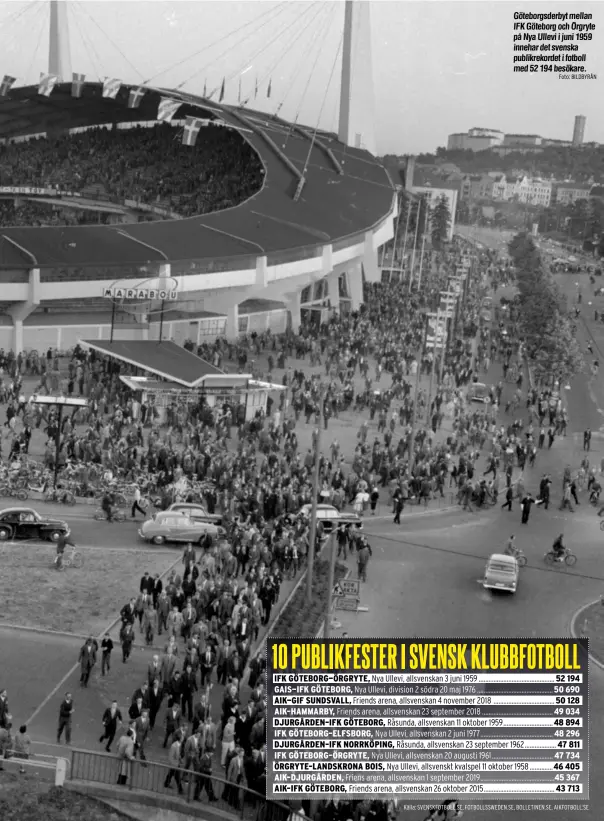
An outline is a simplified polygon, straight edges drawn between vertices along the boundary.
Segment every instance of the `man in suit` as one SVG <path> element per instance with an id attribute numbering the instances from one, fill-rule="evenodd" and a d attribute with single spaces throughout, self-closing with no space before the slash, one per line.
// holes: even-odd
<path id="1" fill-rule="evenodd" d="M 185 668 L 181 678 L 181 706 L 183 713 L 188 715 L 189 722 L 192 722 L 193 716 L 193 696 L 197 689 L 197 685 L 196 676 L 190 664 L 185 664 Z"/>
<path id="2" fill-rule="evenodd" d="M 139 592 L 142 593 L 146 593 L 152 595 L 153 593 L 154 582 L 147 570 L 142 577 L 140 581 Z"/>
<path id="3" fill-rule="evenodd" d="M 102 735 L 99 739 L 99 744 L 106 740 L 106 751 L 110 753 L 110 747 L 115 737 L 118 724 L 123 724 L 122 714 L 118 707 L 118 703 L 114 700 L 111 705 L 105 710 L 102 718 L 102 722 L 104 730 Z"/>
<path id="4" fill-rule="evenodd" d="M 154 603 L 157 609 L 158 629 L 158 635 L 161 635 L 163 631 L 168 631 L 168 618 L 171 608 L 171 602 L 165 591 L 162 591 L 159 595 L 156 603 Z"/>
<path id="5" fill-rule="evenodd" d="M 139 698 L 142 702 L 144 708 L 149 706 L 149 685 L 148 681 L 144 681 L 140 687 L 135 690 L 132 697 L 131 702 L 133 705 Z"/>
<path id="6" fill-rule="evenodd" d="M 161 687 L 163 683 L 162 674 L 162 664 L 161 666 L 159 655 L 153 655 L 152 661 L 148 664 L 147 671 L 147 679 L 150 687 L 157 678 Z"/>
<path id="7" fill-rule="evenodd" d="M 192 630 L 196 617 L 196 612 L 191 603 L 191 599 L 188 599 L 187 603 L 182 613 L 182 635 L 184 640 L 187 641 L 191 635 Z"/>
<path id="8" fill-rule="evenodd" d="M 163 588 L 163 583 L 158 573 L 156 573 L 153 580 L 151 592 L 153 601 L 153 607 L 157 608 L 159 598 L 162 592 Z"/>
<path id="9" fill-rule="evenodd" d="M 10 721 L 7 717 L 10 713 L 8 705 L 7 696 L 7 692 L 4 688 L 0 693 L 0 729 L 7 729 Z"/>
<path id="10" fill-rule="evenodd" d="M 60 744 L 61 740 L 61 736 L 65 731 L 65 739 L 68 746 L 71 742 L 71 737 L 72 717 L 74 709 L 72 694 L 68 692 L 60 705 L 59 712 L 59 719 L 57 733 L 57 744 Z"/>
<path id="11" fill-rule="evenodd" d="M 102 676 L 105 676 L 105 673 L 110 671 L 110 659 L 113 648 L 113 642 L 108 632 L 106 633 L 101 643 L 101 649 L 102 655 L 101 664 L 102 662 L 101 671 Z"/>
<path id="12" fill-rule="evenodd" d="M 170 739 L 176 734 L 179 729 L 182 715 L 180 707 L 177 702 L 175 703 L 168 709 L 165 720 L 165 734 L 163 743 L 163 747 L 166 748 Z"/>
<path id="13" fill-rule="evenodd" d="M 131 705 L 128 711 L 128 714 L 131 721 L 134 721 L 141 716 L 144 708 L 142 698 L 137 698 Z"/>
<path id="14" fill-rule="evenodd" d="M 163 697 L 163 692 L 158 678 L 152 682 L 148 695 L 150 725 L 150 729 L 153 730 L 156 718 L 160 708 Z"/>
<path id="15" fill-rule="evenodd" d="M 195 782 L 195 787 L 193 799 L 197 801 L 200 800 L 201 792 L 205 787 L 210 802 L 214 802 L 218 800 L 214 793 L 211 776 L 212 776 L 212 757 L 209 752 L 205 751 L 199 757 L 196 768 L 197 774 Z"/>
<path id="16" fill-rule="evenodd" d="M 201 730 L 203 738 L 203 746 L 205 751 L 212 754 L 216 748 L 217 738 L 217 726 L 213 721 L 209 712 L 206 716 Z"/>
<path id="17" fill-rule="evenodd" d="M 201 686 L 202 688 L 209 684 L 210 684 L 213 671 L 216 664 L 216 657 L 209 644 L 208 645 L 201 655 L 200 659 L 201 679 Z"/>
<path id="18" fill-rule="evenodd" d="M 141 761 L 145 761 L 146 759 L 144 748 L 144 744 L 150 731 L 150 724 L 149 711 L 147 708 L 143 708 L 139 717 L 135 721 L 136 745 Z"/>
<path id="19" fill-rule="evenodd" d="M 161 658 L 161 680 L 164 688 L 167 688 L 171 680 L 176 669 L 176 659 L 170 648 Z"/>
<path id="20" fill-rule="evenodd" d="M 237 752 L 231 760 L 228 766 L 227 773 L 227 784 L 223 796 L 234 809 L 239 810 L 239 787 L 243 778 L 243 750 L 238 747 Z"/>
<path id="21" fill-rule="evenodd" d="M 123 623 L 135 624 L 134 623 L 136 612 L 135 608 L 136 600 L 137 599 L 133 598 L 124 606 L 120 612 L 120 616 Z"/>
<path id="22" fill-rule="evenodd" d="M 98 647 L 97 643 L 94 639 L 89 638 L 80 650 L 79 657 L 81 675 L 80 676 L 80 685 L 87 688 L 90 675 L 93 667 L 96 662 L 96 656 Z"/>
<path id="23" fill-rule="evenodd" d="M 202 752 L 202 740 L 201 733 L 198 731 L 192 734 L 186 741 L 184 747 L 184 769 L 189 770 L 195 770 Z"/>
<path id="24" fill-rule="evenodd" d="M 180 764 L 181 750 L 181 741 L 177 736 L 170 747 L 168 755 L 169 770 L 164 783 L 164 787 L 168 788 L 171 786 L 172 778 L 175 779 L 178 789 L 179 794 L 183 793 L 181 782 Z M 164 742 L 164 748 L 166 745 Z"/>

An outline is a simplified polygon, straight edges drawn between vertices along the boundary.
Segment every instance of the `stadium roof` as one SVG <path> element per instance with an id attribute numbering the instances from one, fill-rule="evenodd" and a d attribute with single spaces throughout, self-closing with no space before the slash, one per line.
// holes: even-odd
<path id="1" fill-rule="evenodd" d="M 394 192 L 390 178 L 381 163 L 368 152 L 343 145 L 332 133 L 318 131 L 313 141 L 311 132 L 265 113 L 219 104 L 191 95 L 165 89 L 148 90 L 137 109 L 126 108 L 130 87 L 124 84 L 115 100 L 102 98 L 102 83 L 85 83 L 81 98 L 71 97 L 71 83 L 57 84 L 49 98 L 38 94 L 37 86 L 17 88 L 0 98 L 0 139 L 110 123 L 156 121 L 159 96 L 166 95 L 182 101 L 179 118 L 189 115 L 218 117 L 245 131 L 242 135 L 257 152 L 266 168 L 263 189 L 242 204 L 225 210 L 186 219 L 113 226 L 50 228 L 0 228 L 0 267 L 70 267 L 134 265 L 182 260 L 267 255 L 331 243 L 365 232 L 377 225 L 391 212 Z M 298 179 L 307 162 L 306 184 L 298 201 L 294 202 Z"/>
<path id="2" fill-rule="evenodd" d="M 200 386 L 205 378 L 224 374 L 224 372 L 182 347 L 171 341 L 158 342 L 149 340 L 115 341 L 83 340 L 83 344 L 100 353 L 179 385 L 191 388 Z"/>

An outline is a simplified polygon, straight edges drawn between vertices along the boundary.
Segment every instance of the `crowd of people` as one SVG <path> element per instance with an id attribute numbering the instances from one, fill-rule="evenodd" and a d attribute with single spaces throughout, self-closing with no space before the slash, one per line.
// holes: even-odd
<path id="1" fill-rule="evenodd" d="M 54 137 L 40 137 L 17 143 L 0 145 L 0 186 L 53 188 L 78 193 L 92 186 L 101 186 L 105 195 L 118 201 L 136 200 L 149 205 L 162 204 L 182 216 L 207 213 L 235 206 L 259 190 L 262 184 L 263 168 L 260 159 L 240 135 L 229 129 L 208 127 L 202 130 L 194 147 L 182 146 L 180 131 L 168 124 L 159 124 L 149 128 L 140 126 L 128 129 L 93 128 L 80 133 Z M 0 223 L 7 225 L 13 216 L 22 224 L 48 224 L 41 217 L 41 205 L 18 208 L 12 204 L 3 207 L 0 213 Z"/>
<path id="2" fill-rule="evenodd" d="M 122 609 L 119 639 L 122 663 L 128 663 L 133 641 L 164 648 L 154 656 L 126 711 L 115 702 L 105 710 L 99 742 L 110 751 L 122 721 L 123 733 L 117 740 L 121 783 L 127 783 L 134 760 L 145 763 L 150 734 L 158 723 L 170 769 L 164 784 L 182 789 L 180 768 L 195 770 L 195 796 L 217 797 L 211 775 L 226 779 L 226 800 L 236 807 L 240 784 L 264 792 L 266 699 L 262 655 L 254 649 L 263 625 L 267 624 L 285 578 L 297 576 L 310 548 L 308 521 L 299 511 L 312 500 L 313 447 L 301 452 L 298 437 L 300 423 L 311 425 L 315 443 L 319 424 L 327 431 L 319 464 L 320 497 L 342 510 L 351 504 L 361 515 L 382 496 L 397 519 L 407 504 L 425 503 L 454 486 L 464 507 L 497 499 L 500 464 L 509 485 L 513 465 L 524 465 L 542 443 L 535 428 L 528 434 L 522 424 L 500 425 L 502 385 L 495 386 L 489 402 L 478 408 L 467 400 L 466 389 L 493 360 L 510 363 L 517 353 L 503 320 L 497 333 L 481 317 L 483 293 L 479 287 L 469 289 L 464 313 L 452 331 L 451 343 L 444 357 L 423 348 L 424 318 L 446 283 L 448 270 L 459 261 L 465 248 L 457 242 L 442 265 L 434 258 L 422 289 L 407 293 L 397 281 L 367 286 L 362 310 L 333 317 L 321 326 L 304 324 L 299 333 L 250 335 L 234 343 L 221 339 L 196 351 L 217 366 L 230 362 L 241 369 L 253 361 L 266 360 L 266 379 L 278 368 L 289 394 L 247 422 L 235 404 L 169 407 L 166 426 L 160 428 L 154 410 L 122 384 L 115 366 L 92 352 L 76 349 L 66 369 L 52 350 L 37 357 L 0 352 L 12 422 L 12 439 L 21 435 L 19 428 L 42 428 L 49 437 L 44 459 L 52 466 L 56 419 L 21 399 L 23 374 L 36 374 L 42 391 L 62 390 L 89 398 L 89 406 L 62 421 L 60 461 L 77 461 L 83 474 L 92 463 L 134 481 L 153 474 L 162 490 L 162 505 L 193 499 L 188 488 L 202 482 L 202 499 L 208 510 L 222 513 L 225 538 L 184 552 L 182 573 L 163 582 L 145 573 L 135 597 Z M 102 675 L 112 675 L 112 637 L 106 636 L 99 647 L 88 641 L 80 653 L 82 687 L 87 686 L 99 653 Z M 320 818 L 345 821 L 360 812 L 385 819 L 396 814 L 396 808 L 376 801 L 359 808 L 325 802 Z M 346 452 L 330 432 L 330 422 L 351 407 L 361 418 L 353 452 Z M 562 411 L 547 397 L 531 396 L 531 407 L 554 424 Z M 62 702 L 58 732 L 70 741 L 73 695 Z M 348 544 L 338 538 L 341 555 L 358 554 L 367 547 L 348 537 Z M 510 273 L 486 260 L 494 284 L 504 282 Z M 477 457 L 490 451 L 485 477 L 477 478 Z M 224 688 L 219 713 L 211 705 L 212 687 Z M 449 807 L 433 809 L 429 818 L 454 818 Z M 418 374 L 433 377 L 431 388 L 419 388 Z"/>

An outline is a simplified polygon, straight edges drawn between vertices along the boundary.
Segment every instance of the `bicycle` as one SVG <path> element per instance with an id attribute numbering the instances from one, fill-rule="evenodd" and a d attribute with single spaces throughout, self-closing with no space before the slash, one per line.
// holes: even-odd
<path id="1" fill-rule="evenodd" d="M 58 554 L 54 557 L 52 565 L 59 571 L 63 570 L 67 567 L 81 568 L 83 564 L 83 558 L 76 548 L 68 545 L 65 549 L 60 565 L 58 563 Z"/>
<path id="2" fill-rule="evenodd" d="M 46 491 L 44 494 L 44 502 L 59 502 L 71 506 L 75 505 L 76 501 L 75 495 L 69 491 L 57 488 Z"/>
<path id="3" fill-rule="evenodd" d="M 513 556 L 516 560 L 519 567 L 521 568 L 526 566 L 528 561 L 526 556 L 521 549 L 517 549 L 512 552 L 507 550 L 505 551 L 507 555 Z"/>
<path id="4" fill-rule="evenodd" d="M 108 521 L 108 517 L 106 511 L 101 508 L 97 508 L 94 514 L 94 519 L 98 521 Z M 122 510 L 115 510 L 112 517 L 114 521 L 120 522 L 124 522 L 126 519 L 126 513 Z"/>
<path id="5" fill-rule="evenodd" d="M 544 559 L 545 563 L 549 565 L 556 563 L 563 563 L 569 566 L 574 566 L 578 558 L 568 550 L 566 550 L 560 559 L 552 549 L 545 554 Z"/>

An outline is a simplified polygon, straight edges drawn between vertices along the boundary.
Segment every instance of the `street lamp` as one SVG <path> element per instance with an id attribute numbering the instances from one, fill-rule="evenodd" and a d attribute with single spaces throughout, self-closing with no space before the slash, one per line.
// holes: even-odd
<path id="1" fill-rule="evenodd" d="M 68 396 L 56 396 L 40 395 L 34 394 L 31 399 L 31 403 L 39 405 L 51 406 L 58 409 L 57 430 L 55 440 L 56 451 L 55 454 L 54 477 L 53 487 L 56 489 L 58 476 L 60 447 L 61 443 L 61 426 L 63 410 L 64 407 L 85 407 L 89 404 L 87 399 Z"/>

